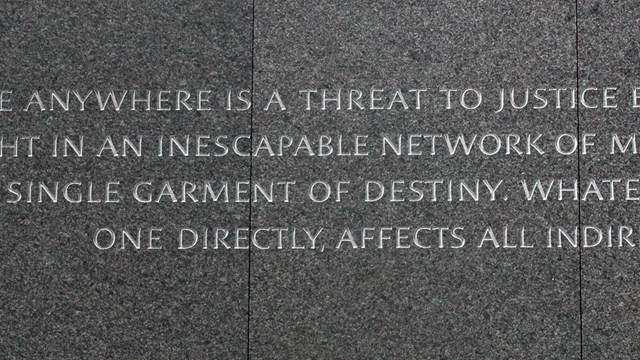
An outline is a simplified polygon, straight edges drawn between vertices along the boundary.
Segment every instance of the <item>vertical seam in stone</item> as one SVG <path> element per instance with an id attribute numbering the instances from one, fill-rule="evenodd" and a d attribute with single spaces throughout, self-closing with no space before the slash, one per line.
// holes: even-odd
<path id="1" fill-rule="evenodd" d="M 249 187 L 252 188 L 253 172 L 253 135 L 254 101 L 254 76 L 255 40 L 255 0 L 252 0 L 252 5 L 251 10 L 252 14 L 251 43 L 251 95 L 250 128 L 249 135 L 250 139 L 249 174 Z M 251 348 L 250 344 L 251 332 L 250 334 L 251 314 L 251 278 L 252 256 L 251 246 L 249 246 L 248 253 L 248 273 L 247 296 L 247 346 L 246 350 L 247 354 L 247 360 L 250 360 L 250 352 Z M 249 200 L 249 233 L 252 234 L 252 202 Z"/>
<path id="2" fill-rule="evenodd" d="M 578 202 L 578 245 L 579 267 L 579 298 L 580 332 L 580 359 L 583 359 L 583 309 L 582 286 L 583 281 L 582 266 L 582 241 L 581 208 L 581 204 L 582 200 L 579 197 Z M 577 96 L 580 96 L 579 54 L 579 33 L 578 10 L 578 0 L 575 0 L 575 46 L 576 76 L 576 92 Z M 580 103 L 577 101 L 576 110 L 576 126 L 578 141 L 580 141 Z M 581 159 L 580 148 L 576 155 L 578 159 L 577 170 L 578 186 L 581 186 Z"/>

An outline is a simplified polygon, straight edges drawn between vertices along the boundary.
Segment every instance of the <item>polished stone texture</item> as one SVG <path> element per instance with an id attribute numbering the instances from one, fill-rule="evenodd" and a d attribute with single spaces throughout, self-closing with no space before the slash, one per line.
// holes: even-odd
<path id="1" fill-rule="evenodd" d="M 462 249 L 374 249 L 311 251 L 254 251 L 252 259 L 252 307 L 250 343 L 255 358 L 579 358 L 579 252 L 575 249 L 475 249 L 485 226 L 501 229 L 503 225 L 530 228 L 532 239 L 544 236 L 545 226 L 578 224 L 577 202 L 525 202 L 518 190 L 519 179 L 577 177 L 577 158 L 549 154 L 538 156 L 479 155 L 383 156 L 373 151 L 369 157 L 257 157 L 253 163 L 254 182 L 272 178 L 297 180 L 304 186 L 316 180 L 350 180 L 356 188 L 366 180 L 505 179 L 504 191 L 496 202 L 362 202 L 362 193 L 354 193 L 350 201 L 313 204 L 299 196 L 288 204 L 256 204 L 253 208 L 252 226 L 325 227 L 334 246 L 343 228 L 418 226 L 463 227 L 470 245 Z M 546 136 L 577 132 L 575 111 L 570 109 L 539 111 L 529 109 L 493 114 L 497 102 L 493 89 L 575 85 L 574 3 L 549 1 L 541 3 L 467 2 L 407 2 L 400 6 L 391 2 L 326 2 L 304 6 L 290 0 L 256 4 L 255 79 L 256 98 L 267 98 L 275 88 L 291 106 L 287 112 L 264 111 L 264 103 L 254 110 L 254 135 L 325 135 L 352 134 L 369 135 L 371 144 L 383 134 L 415 134 L 540 133 Z M 470 86 L 485 91 L 487 106 L 473 110 L 444 110 L 443 101 L 427 103 L 422 110 L 364 111 L 305 111 L 298 89 L 394 89 L 428 88 L 435 94 L 442 88 L 464 89 Z"/>
<path id="2" fill-rule="evenodd" d="M 581 111 L 580 117 L 581 133 L 597 133 L 601 138 L 596 143 L 595 151 L 581 156 L 581 176 L 583 183 L 591 179 L 622 179 L 637 178 L 640 168 L 636 154 L 610 154 L 611 134 L 618 134 L 622 139 L 638 133 L 638 109 L 632 107 L 632 89 L 639 86 L 638 48 L 637 35 L 640 28 L 638 22 L 639 10 L 636 2 L 630 1 L 603 2 L 580 0 L 579 5 L 579 35 L 580 83 L 582 88 L 593 87 L 618 87 L 617 98 L 618 109 L 590 109 Z M 583 318 L 584 358 L 589 359 L 609 358 L 624 359 L 634 359 L 640 357 L 639 330 L 640 311 L 638 307 L 640 279 L 638 272 L 638 250 L 630 247 L 612 248 L 597 247 L 583 251 Z M 599 201 L 593 199 L 582 204 L 582 224 L 599 227 L 628 225 L 634 228 L 636 233 L 633 237 L 637 239 L 638 210 L 637 201 L 624 201 L 619 197 L 614 201 Z"/>
<path id="3" fill-rule="evenodd" d="M 0 137 L 41 136 L 35 156 L 0 157 L 1 215 L 0 238 L 0 358 L 236 359 L 359 358 L 426 359 L 639 358 L 636 248 L 546 248 L 546 227 L 633 225 L 637 220 L 636 202 L 608 201 L 525 201 L 520 180 L 632 178 L 640 169 L 634 155 L 608 155 L 607 135 L 636 133 L 636 109 L 630 108 L 630 89 L 638 85 L 638 9 L 634 1 L 360 1 L 254 1 L 208 1 L 70 2 L 57 0 L 3 5 L 0 15 L 0 90 L 13 90 L 12 105 L 27 103 L 31 91 L 102 90 L 211 90 L 217 94 L 254 88 L 255 111 L 223 111 L 224 100 L 216 96 L 213 112 L 97 111 L 93 100 L 87 111 L 0 111 Z M 249 181 L 296 181 L 290 201 L 231 204 L 138 203 L 128 196 L 119 204 L 5 203 L 9 182 L 119 181 L 125 190 L 139 182 L 218 180 Z M 260 136 L 306 136 L 316 145 L 320 135 L 331 136 L 334 147 L 342 134 L 345 151 L 353 151 L 354 135 L 366 136 L 368 156 L 300 156 L 156 157 L 153 142 L 161 135 L 254 135 L 254 150 Z M 380 153 L 380 137 L 416 134 L 480 135 L 539 134 L 546 145 L 559 134 L 598 133 L 596 145 L 585 155 L 479 153 L 448 155 L 443 144 L 435 155 L 401 156 Z M 297 228 L 298 240 L 305 229 L 322 229 L 318 250 L 176 250 L 178 229 L 208 227 Z M 384 200 L 367 203 L 362 190 L 366 181 L 439 180 L 503 182 L 495 201 L 488 201 L 486 191 L 479 201 L 390 202 L 388 189 Z M 579 116 L 565 101 L 561 109 L 511 109 L 496 113 L 498 89 L 575 87 L 578 79 L 580 88 L 617 86 L 619 109 L 581 109 Z M 458 242 L 445 230 L 444 249 L 396 249 L 389 239 L 380 250 L 371 239 L 365 249 L 335 248 L 346 227 L 359 237 L 363 227 L 464 227 L 465 248 L 452 249 Z M 108 228 L 162 227 L 165 250 L 98 250 L 91 241 L 94 230 Z M 367 90 L 384 88 L 383 103 L 388 105 L 394 90 L 400 88 L 412 108 L 415 103 L 409 89 L 425 89 L 420 109 L 346 110 L 349 89 Z M 144 157 L 92 156 L 107 136 L 144 136 Z M 507 224 L 511 243 L 518 242 L 522 226 L 535 249 L 477 248 L 485 228 L 491 226 L 499 237 Z M 304 190 L 316 181 L 350 181 L 341 202 L 312 203 Z M 484 103 L 477 109 L 445 108 L 443 89 L 480 89 Z M 84 137 L 86 156 L 51 158 L 50 145 L 55 136 Z M 307 111 L 301 89 L 326 89 L 331 97 L 341 87 L 343 109 L 337 112 L 333 101 L 320 111 L 320 93 L 312 94 L 313 109 Z M 288 110 L 264 109 L 274 89 L 280 94 Z"/>
<path id="4" fill-rule="evenodd" d="M 219 225 L 248 225 L 248 205 L 172 204 L 138 204 L 130 197 L 119 204 L 5 204 L 5 190 L 0 215 L 0 353 L 2 358 L 58 359 L 211 358 L 246 358 L 246 345 L 248 257 L 246 252 L 224 253 L 193 251 L 177 252 L 175 244 L 176 232 L 179 227 L 200 227 L 214 217 Z M 13 104 L 24 104 L 31 91 L 100 90 L 210 89 L 217 91 L 250 87 L 251 65 L 251 4 L 247 2 L 99 2 L 37 1 L 32 4 L 4 3 L 0 23 L 0 43 L 3 50 L 0 66 L 2 89 L 14 90 Z M 18 111 L 0 114 L 0 134 L 6 137 L 40 135 L 48 145 L 55 135 L 84 136 L 88 154 L 97 149 L 103 136 L 144 136 L 146 151 L 152 150 L 151 142 L 160 135 L 174 135 L 248 132 L 250 121 L 249 113 L 233 114 L 218 110 L 210 112 L 75 111 Z M 0 163 L 0 180 L 3 188 L 11 181 L 120 181 L 124 190 L 140 181 L 215 179 L 222 172 L 230 179 L 246 180 L 249 176 L 248 158 L 157 158 L 150 153 L 145 156 L 122 158 L 85 156 L 81 158 L 3 157 Z M 93 231 L 102 226 L 136 228 L 164 227 L 166 250 L 97 250 L 92 243 Z"/>

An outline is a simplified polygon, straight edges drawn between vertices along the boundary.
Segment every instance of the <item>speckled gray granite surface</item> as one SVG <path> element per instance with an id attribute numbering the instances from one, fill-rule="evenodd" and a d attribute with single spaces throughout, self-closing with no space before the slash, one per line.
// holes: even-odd
<path id="1" fill-rule="evenodd" d="M 359 200 L 314 204 L 298 199 L 292 203 L 254 206 L 252 222 L 255 227 L 270 225 L 327 228 L 328 243 L 335 245 L 344 227 L 358 232 L 362 227 L 462 227 L 470 246 L 460 249 L 364 249 L 352 250 L 253 252 L 251 287 L 251 349 L 256 358 L 580 358 L 578 251 L 574 249 L 475 249 L 484 227 L 527 227 L 532 239 L 542 237 L 547 224 L 577 225 L 578 204 L 569 202 L 529 203 L 518 196 L 518 179 L 576 177 L 578 157 L 485 155 L 383 156 L 373 150 L 370 157 L 258 157 L 253 164 L 254 182 L 274 177 L 298 179 L 303 186 L 321 178 L 327 181 L 349 180 L 356 189 L 366 181 L 450 179 L 505 179 L 504 191 L 496 202 L 391 202 L 362 203 L 362 193 L 351 195 Z M 304 109 L 305 100 L 296 92 L 300 89 L 432 88 L 484 89 L 488 106 L 474 111 L 444 110 L 443 101 L 418 111 L 346 111 L 292 110 L 282 113 L 256 108 L 253 133 L 271 135 L 369 135 L 372 146 L 382 134 L 550 134 L 576 133 L 576 114 L 570 109 L 547 111 L 521 110 L 495 114 L 496 98 L 492 89 L 575 85 L 575 3 L 554 1 L 505 3 L 501 1 L 465 2 L 407 2 L 400 6 L 393 2 L 324 2 L 303 6 L 293 1 L 257 2 L 255 73 L 256 96 L 268 97 L 273 88 Z M 455 242 L 447 235 L 446 245 Z"/>
<path id="2" fill-rule="evenodd" d="M 637 155 L 625 154 L 610 154 L 610 135 L 616 133 L 622 140 L 638 132 L 638 109 L 630 106 L 633 102 L 630 90 L 638 86 L 640 71 L 637 60 L 638 54 L 637 34 L 640 30 L 638 19 L 640 12 L 637 3 L 628 0 L 612 3 L 598 1 L 579 1 L 580 82 L 582 87 L 605 86 L 618 88 L 618 109 L 591 109 L 581 112 L 581 132 L 602 134 L 607 141 L 597 141 L 598 151 L 582 157 L 581 170 L 583 182 L 592 179 L 619 179 L 623 180 L 637 178 L 640 168 Z M 640 357 L 639 328 L 640 312 L 638 306 L 640 279 L 637 269 L 638 263 L 638 252 L 636 248 L 624 247 L 609 249 L 585 249 L 583 256 L 583 302 L 584 356 L 588 359 L 612 358 L 632 359 Z M 582 224 L 602 227 L 614 224 L 614 234 L 619 226 L 632 226 L 637 232 L 638 214 L 637 201 L 621 201 L 619 196 L 615 201 L 588 201 L 582 205 Z"/>
<path id="3" fill-rule="evenodd" d="M 496 154 L 396 156 L 379 154 L 380 136 L 408 135 L 541 134 L 544 143 L 561 134 L 635 132 L 635 113 L 630 109 L 581 111 L 579 125 L 574 108 L 508 110 L 495 114 L 497 89 L 576 86 L 576 3 L 572 1 L 326 1 L 311 3 L 279 1 L 249 1 L 36 2 L 3 5 L 0 15 L 0 88 L 13 90 L 13 104 L 26 103 L 32 90 L 50 91 L 106 89 L 199 90 L 254 89 L 256 102 L 252 122 L 250 112 L 206 112 L 56 111 L 0 112 L 0 135 L 7 139 L 34 134 L 48 145 L 55 136 L 84 137 L 88 153 L 97 149 L 105 135 L 156 138 L 161 135 L 246 134 L 269 137 L 306 135 L 316 144 L 319 136 L 343 137 L 344 149 L 352 149 L 354 135 L 369 136 L 370 156 L 291 156 L 158 158 L 150 155 L 138 158 L 21 156 L 0 158 L 0 184 L 3 189 L 12 181 L 122 182 L 124 188 L 138 183 L 208 179 L 296 182 L 295 189 L 303 189 L 315 181 L 350 181 L 342 202 L 311 203 L 300 190 L 288 202 L 227 204 L 138 203 L 127 197 L 119 204 L 10 204 L 3 202 L 0 215 L 0 358 L 236 359 L 355 358 L 441 359 L 456 358 L 638 358 L 636 251 L 632 249 L 551 249 L 542 248 L 548 226 L 631 224 L 638 220 L 634 203 L 590 201 L 580 207 L 573 201 L 525 202 L 518 182 L 522 180 L 632 177 L 638 162 L 630 155 L 606 156 L 604 143 L 595 145 L 600 151 L 580 156 Z M 580 86 L 637 86 L 637 5 L 633 2 L 578 1 Z M 326 250 L 178 251 L 172 244 L 179 229 L 208 227 L 297 228 L 298 235 L 323 228 L 319 242 Z M 476 201 L 364 202 L 362 191 L 365 181 L 428 180 L 504 181 L 495 201 Z M 331 95 L 339 87 L 342 91 L 380 89 L 427 89 L 421 110 L 365 110 L 319 111 L 319 93 L 311 97 L 315 108 L 307 112 L 300 89 L 327 89 Z M 365 249 L 333 248 L 347 227 L 358 237 L 364 228 L 463 228 L 466 246 L 459 250 L 448 230 L 443 230 L 445 248 L 376 249 L 372 240 Z M 92 232 L 98 227 L 164 227 L 165 250 L 97 250 L 91 241 Z M 439 90 L 471 88 L 482 90 L 485 105 L 475 110 L 445 109 Z M 520 227 L 536 249 L 476 248 L 488 225 L 500 235 L 508 225 L 510 242 L 517 242 Z M 268 98 L 277 88 L 288 111 L 264 110 Z M 629 93 L 619 95 L 628 104 Z M 436 243 L 433 231 L 427 241 Z"/>
<path id="4" fill-rule="evenodd" d="M 0 217 L 0 358 L 55 359 L 89 359 L 246 358 L 247 253 L 179 252 L 171 245 L 162 250 L 98 251 L 91 241 L 92 232 L 103 226 L 117 228 L 164 227 L 163 243 L 169 246 L 179 227 L 201 227 L 213 217 L 220 225 L 248 225 L 248 207 L 243 204 L 230 206 L 209 204 L 137 204 L 130 196 L 118 204 L 6 204 L 4 193 Z M 28 3 L 3 3 L 0 18 L 1 88 L 14 90 L 13 104 L 23 104 L 31 91 L 100 90 L 220 89 L 250 87 L 251 67 L 251 6 L 249 2 L 174 1 L 98 2 L 36 1 Z M 159 135 L 174 135 L 248 132 L 250 116 L 216 111 L 209 112 L 73 111 L 1 113 L 0 134 L 6 138 L 29 135 L 42 135 L 43 142 L 50 143 L 55 135 L 85 136 L 85 147 L 95 152 L 104 136 L 143 136 L 145 150 L 154 150 L 151 141 Z M 108 180 L 121 182 L 123 190 L 141 181 L 189 180 L 215 178 L 222 172 L 231 178 L 248 179 L 249 159 L 161 158 L 144 156 L 123 158 L 86 156 L 79 158 L 52 159 L 48 156 L 4 158 L 0 162 L 0 180 L 4 189 L 9 181 L 92 181 L 101 185 Z"/>

